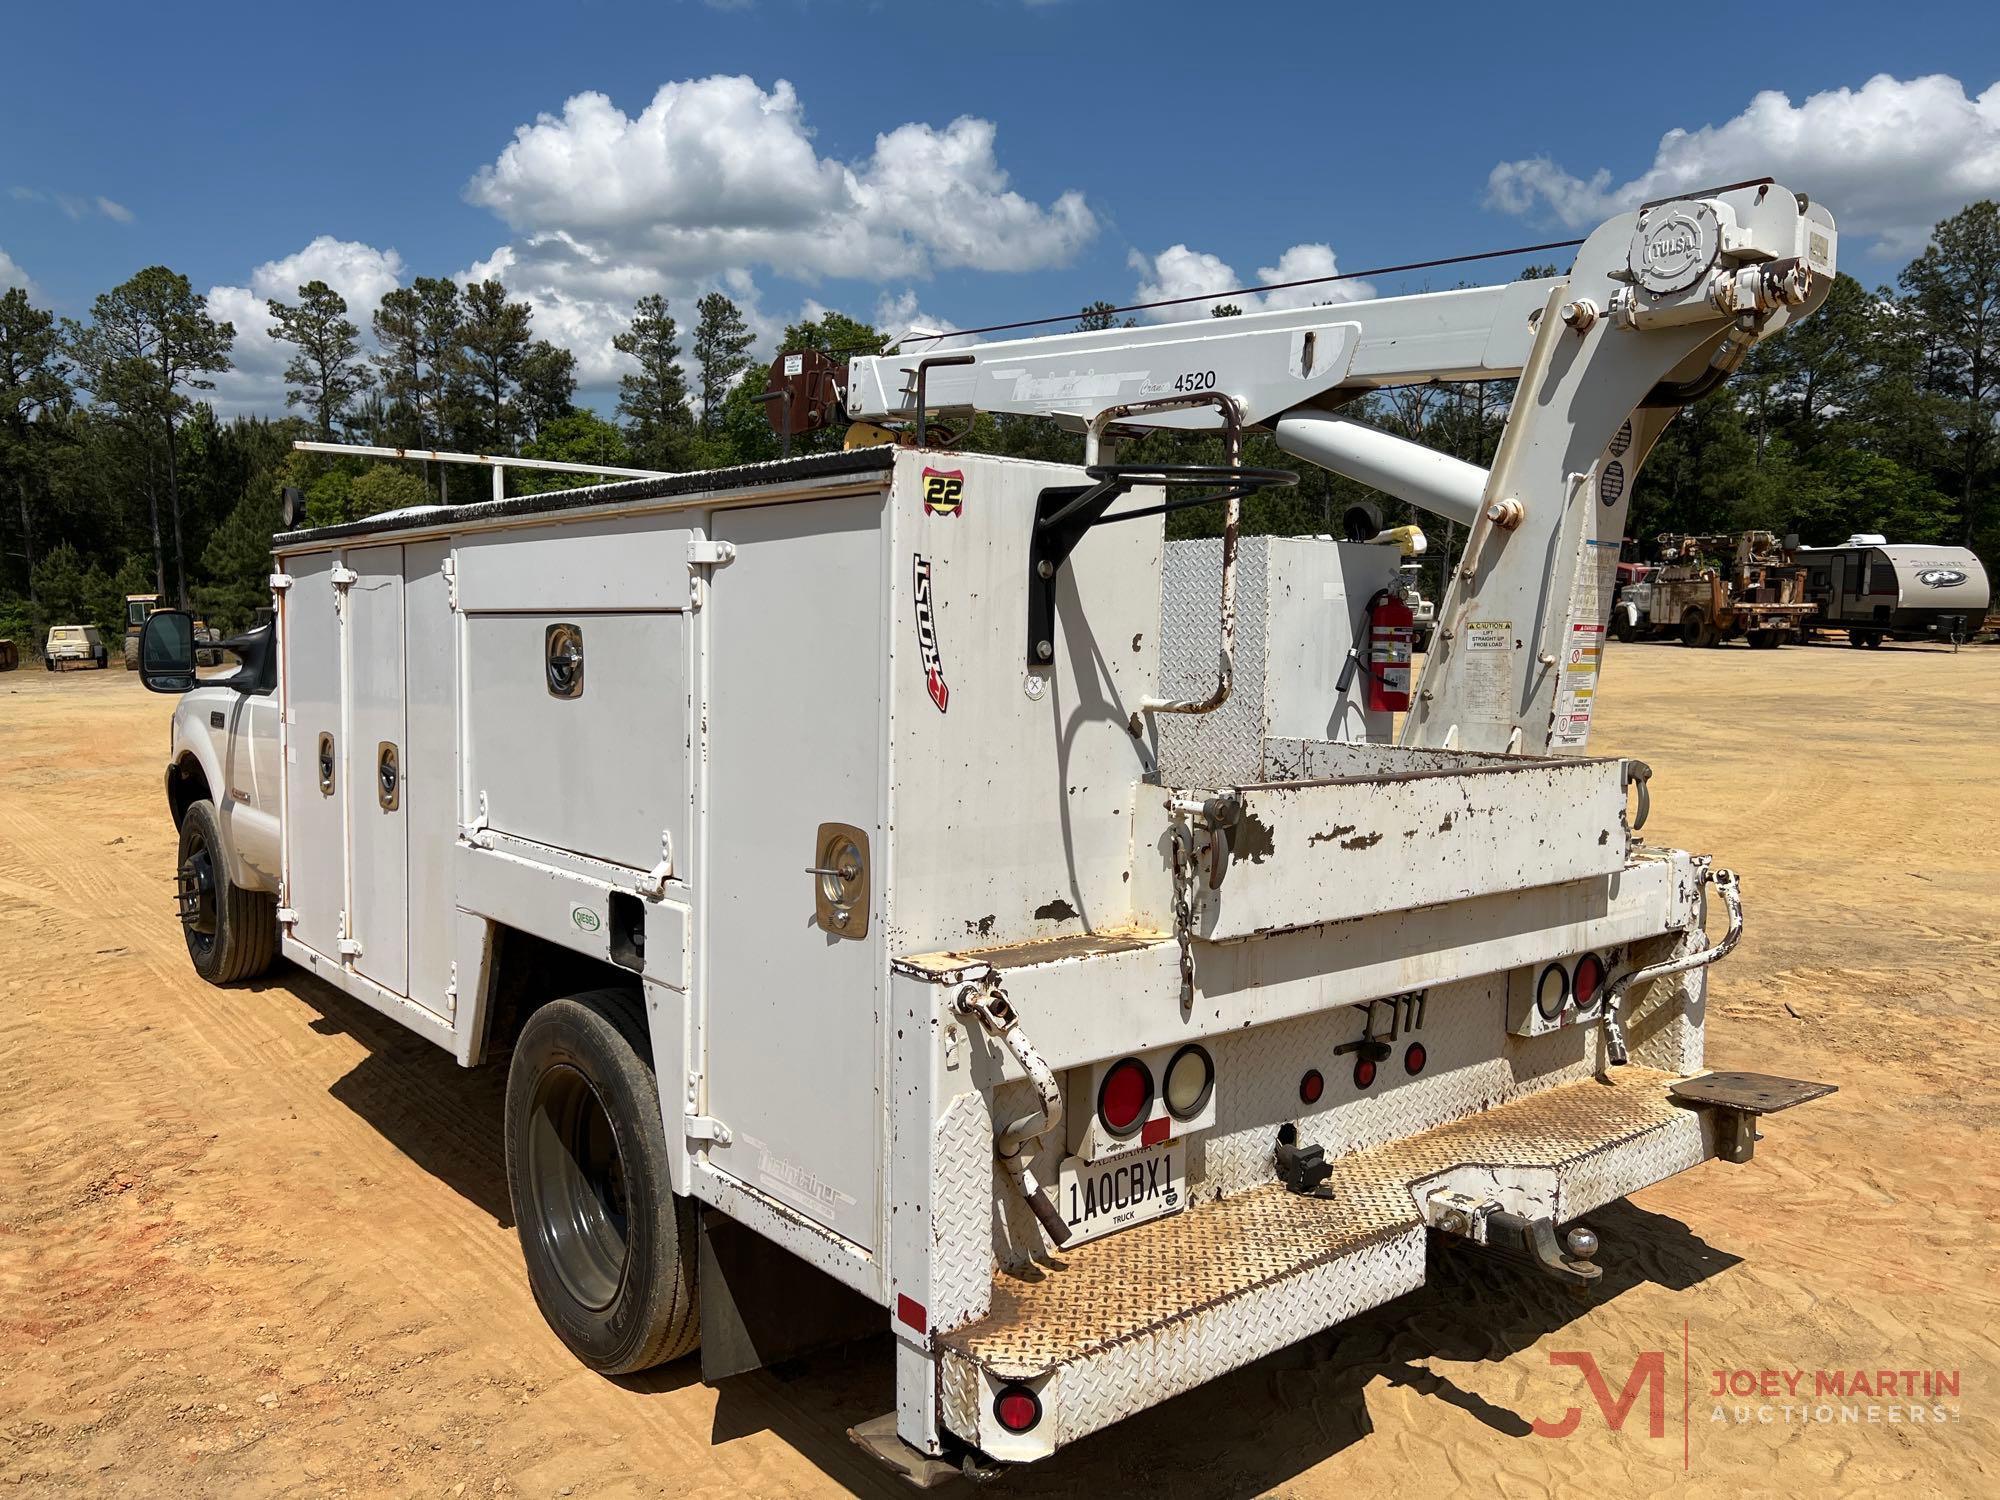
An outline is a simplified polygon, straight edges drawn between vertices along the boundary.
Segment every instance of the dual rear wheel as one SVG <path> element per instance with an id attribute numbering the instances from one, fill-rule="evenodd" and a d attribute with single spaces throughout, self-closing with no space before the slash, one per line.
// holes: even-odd
<path id="1" fill-rule="evenodd" d="M 533 1012 L 521 1031 L 509 1068 L 505 1113 L 507 1173 L 512 1205 L 533 1294 L 548 1323 L 583 1363 L 605 1374 L 630 1374 L 682 1356 L 699 1346 L 700 1332 L 695 1283 L 698 1227 L 695 1205 L 672 1191 L 664 1126 L 641 997 L 632 991 L 604 988 L 553 1001 Z"/>

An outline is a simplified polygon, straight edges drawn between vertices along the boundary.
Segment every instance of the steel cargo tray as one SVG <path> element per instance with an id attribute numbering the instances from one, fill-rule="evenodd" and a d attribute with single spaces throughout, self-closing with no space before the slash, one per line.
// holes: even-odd
<path id="1" fill-rule="evenodd" d="M 1565 760 L 1291 742 L 1308 746 L 1295 762 L 1310 778 L 1264 782 L 1239 788 L 1242 808 L 1226 878 L 1216 889 L 1199 880 L 1194 932 L 1213 941 L 1610 875 L 1625 867 L 1630 839 L 1626 818 L 1626 762 L 1616 759 Z"/>

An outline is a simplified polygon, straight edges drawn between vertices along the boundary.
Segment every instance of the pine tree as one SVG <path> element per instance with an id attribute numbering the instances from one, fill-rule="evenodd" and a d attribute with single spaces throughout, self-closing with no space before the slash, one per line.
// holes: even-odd
<path id="1" fill-rule="evenodd" d="M 677 341 L 677 327 L 666 298 L 653 293 L 639 299 L 629 328 L 613 338 L 614 347 L 637 362 L 637 370 L 621 376 L 618 410 L 629 422 L 628 434 L 639 466 L 671 470 L 682 468 L 692 424 L 685 377 L 678 362 L 682 351 Z"/>
<path id="2" fill-rule="evenodd" d="M 536 340 L 528 348 L 521 361 L 518 402 L 523 420 L 531 440 L 539 440 L 552 425 L 567 417 L 575 410 L 576 360 L 573 352 L 544 340 Z"/>
<path id="3" fill-rule="evenodd" d="M 714 432 L 724 399 L 736 379 L 752 364 L 748 352 L 754 338 L 735 303 L 721 292 L 710 292 L 697 303 L 698 321 L 694 341 L 694 353 L 699 373 L 701 427 L 705 433 Z"/>
<path id="4" fill-rule="evenodd" d="M 53 314 L 33 307 L 25 290 L 15 287 L 0 297 L 0 488 L 11 492 L 19 517 L 24 574 L 32 586 L 35 552 L 30 492 L 45 481 L 39 473 L 38 424 L 67 407 L 70 399 L 69 370 Z"/>
<path id="5" fill-rule="evenodd" d="M 511 452 L 523 422 L 515 398 L 521 385 L 523 366 L 530 347 L 531 308 L 525 302 L 508 302 L 504 285 L 494 278 L 466 287 L 457 368 L 471 393 L 470 410 L 478 414 L 460 438 L 479 452 Z"/>
<path id="6" fill-rule="evenodd" d="M 207 376 L 229 368 L 235 332 L 233 325 L 209 317 L 205 296 L 194 292 L 187 277 L 155 265 L 95 299 L 90 326 L 64 320 L 67 343 L 81 374 L 80 384 L 99 402 L 117 409 L 135 428 L 159 434 L 173 529 L 178 600 L 187 601 L 187 574 L 182 532 L 176 434 L 178 419 L 190 404 L 184 391 L 214 388 Z M 153 522 L 156 569 L 164 593 L 164 565 L 155 500 Z"/>
<path id="7" fill-rule="evenodd" d="M 353 402 L 373 384 L 373 376 L 359 359 L 358 327 L 346 317 L 348 303 L 323 281 L 314 280 L 299 287 L 300 304 L 293 306 L 271 298 L 266 304 L 275 324 L 268 332 L 271 338 L 295 345 L 297 350 L 286 366 L 287 406 L 304 406 L 313 413 L 320 441 L 332 442 L 337 425 L 344 425 Z"/>

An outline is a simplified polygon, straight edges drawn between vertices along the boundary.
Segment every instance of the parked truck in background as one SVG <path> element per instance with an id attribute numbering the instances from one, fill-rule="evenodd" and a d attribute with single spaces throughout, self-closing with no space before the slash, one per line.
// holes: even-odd
<path id="1" fill-rule="evenodd" d="M 161 611 L 142 630 L 145 685 L 178 694 L 164 788 L 179 834 L 178 905 L 197 970 L 229 982 L 285 958 L 473 1064 L 506 1057 L 506 1173 L 529 1282 L 553 1331 L 590 1368 L 623 1375 L 696 1350 L 712 1380 L 868 1326 L 894 1336 L 894 1408 L 854 1437 L 910 1477 L 1031 1460 L 1425 1282 L 1429 1238 L 1448 1236 L 1580 1289 L 1599 1281 L 1595 1209 L 1707 1159 L 1748 1160 L 1761 1116 L 1827 1092 L 1824 1084 L 1703 1070 L 1706 974 L 1742 930 L 1738 882 L 1707 858 L 1645 841 L 1650 769 L 1587 751 L 1631 475 L 1674 412 L 1827 294 L 1836 234 L 1826 210 L 1767 182 L 1652 205 L 1597 229 L 1566 277 L 1366 301 L 854 359 L 833 374 L 794 354 L 772 368 L 773 414 L 789 435 L 854 418 L 916 442 L 393 515 L 277 537 L 274 627 L 236 642 L 237 673 L 197 684 L 192 621 Z M 1397 545 L 1240 536 L 1242 498 L 1297 476 L 1241 462 L 1252 424 L 1282 448 L 1470 528 L 1414 684 Z M 1363 391 L 1442 380 L 1520 382 L 1491 472 L 1340 416 Z M 1081 466 L 947 452 L 923 440 L 927 424 L 984 411 L 1051 418 L 1085 433 Z M 1219 431 L 1222 465 L 1119 464 L 1120 436 L 1156 427 Z M 1195 503 L 1220 511 L 1220 539 L 1168 545 L 1163 513 Z"/>
<path id="2" fill-rule="evenodd" d="M 1805 625 L 1819 612 L 1805 597 L 1805 570 L 1774 535 L 1765 531 L 1752 531 L 1729 535 L 1664 534 L 1657 538 L 1657 563 L 1646 578 L 1624 584 L 1614 607 L 1611 627 L 1621 640 L 1674 635 L 1687 646 L 1714 646 L 1741 636 L 1751 647 L 1767 649 L 1802 640 Z"/>

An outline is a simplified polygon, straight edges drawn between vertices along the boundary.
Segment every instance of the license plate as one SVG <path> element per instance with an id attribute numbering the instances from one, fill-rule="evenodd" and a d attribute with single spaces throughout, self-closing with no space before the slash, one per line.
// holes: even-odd
<path id="1" fill-rule="evenodd" d="M 1186 1203 L 1184 1142 L 1170 1141 L 1159 1147 L 1095 1162 L 1076 1157 L 1065 1158 L 1060 1165 L 1057 1183 L 1058 1209 L 1071 1229 L 1071 1247 L 1122 1229 L 1179 1211 Z"/>

